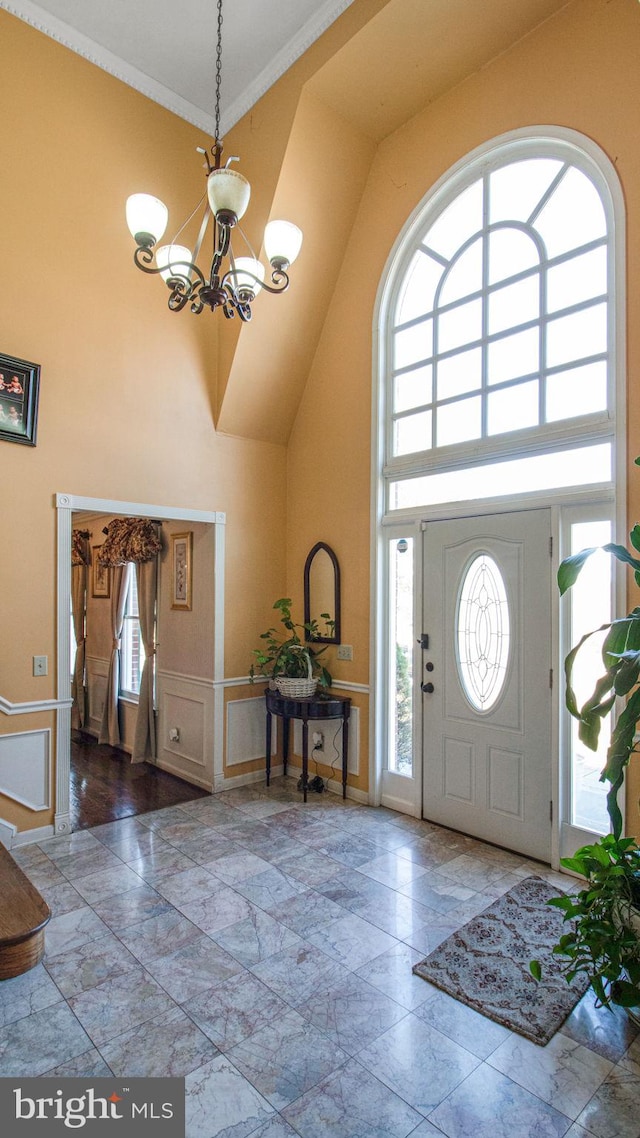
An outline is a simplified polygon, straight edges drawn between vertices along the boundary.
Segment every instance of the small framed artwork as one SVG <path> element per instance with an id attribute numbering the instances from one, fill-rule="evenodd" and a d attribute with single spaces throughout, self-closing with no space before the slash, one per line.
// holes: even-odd
<path id="1" fill-rule="evenodd" d="M 192 543 L 193 535 L 191 531 L 186 533 L 171 535 L 171 609 L 191 611 L 192 607 Z"/>
<path id="2" fill-rule="evenodd" d="M 99 562 L 98 557 L 102 546 L 94 546 L 92 550 L 92 562 L 91 566 L 92 580 L 92 598 L 110 598 L 110 569 Z"/>
<path id="3" fill-rule="evenodd" d="M 35 446 L 37 421 L 40 369 L 39 365 L 6 355 L 0 353 L 0 440 Z"/>

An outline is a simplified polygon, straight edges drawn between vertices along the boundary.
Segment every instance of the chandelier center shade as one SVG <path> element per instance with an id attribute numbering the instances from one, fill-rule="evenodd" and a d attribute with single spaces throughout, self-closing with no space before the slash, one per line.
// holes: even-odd
<path id="1" fill-rule="evenodd" d="M 168 244 L 158 246 L 168 226 L 168 211 L 163 202 L 151 194 L 135 193 L 128 198 L 126 205 L 127 224 L 136 244 L 133 261 L 142 272 L 161 277 L 169 289 L 168 307 L 173 311 L 180 311 L 189 304 L 193 313 L 198 314 L 206 307 L 212 309 L 221 308 L 227 319 L 238 315 L 245 323 L 251 319 L 251 306 L 261 289 L 273 294 L 283 293 L 289 286 L 288 269 L 298 255 L 302 242 L 302 232 L 294 223 L 279 219 L 269 220 L 264 233 L 264 250 L 271 270 L 268 281 L 266 267 L 259 261 L 239 225 L 249 205 L 252 186 L 243 175 L 229 166 L 239 158 L 231 157 L 222 165 L 223 146 L 220 136 L 220 100 L 222 44 L 222 0 L 217 0 L 216 82 L 215 92 L 215 139 L 210 151 L 198 146 L 197 151 L 204 156 L 207 181 L 207 192 Z M 200 225 L 193 244 L 187 244 L 182 234 L 192 220 L 197 218 L 200 210 Z M 232 231 L 240 233 L 249 255 L 237 256 L 232 246 Z M 209 258 L 203 247 L 208 232 L 212 242 L 210 263 L 204 271 L 197 262 L 202 252 L 204 262 Z"/>

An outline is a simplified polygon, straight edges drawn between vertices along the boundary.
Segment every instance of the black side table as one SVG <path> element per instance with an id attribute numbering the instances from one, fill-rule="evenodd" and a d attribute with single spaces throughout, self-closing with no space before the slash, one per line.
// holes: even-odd
<path id="1" fill-rule="evenodd" d="M 308 721 L 313 720 L 342 719 L 342 777 L 343 799 L 346 798 L 348 755 L 348 730 L 351 706 L 351 698 L 342 697 L 331 691 L 321 695 L 317 693 L 309 698 L 297 698 L 285 697 L 276 691 L 268 689 L 265 692 L 266 710 L 266 785 L 270 783 L 272 722 L 273 714 L 283 719 L 283 769 L 286 776 L 289 749 L 290 719 L 298 719 L 302 720 L 302 774 L 304 801 L 307 801 L 308 755 Z"/>

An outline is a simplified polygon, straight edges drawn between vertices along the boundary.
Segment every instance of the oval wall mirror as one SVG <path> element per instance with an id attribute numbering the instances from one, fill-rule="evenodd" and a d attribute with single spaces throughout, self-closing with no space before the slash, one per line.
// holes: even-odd
<path id="1" fill-rule="evenodd" d="M 333 550 L 325 542 L 318 542 L 310 551 L 305 563 L 304 574 L 304 624 L 317 623 L 317 634 L 309 638 L 314 642 L 333 644 L 340 644 L 340 572 L 337 558 Z"/>

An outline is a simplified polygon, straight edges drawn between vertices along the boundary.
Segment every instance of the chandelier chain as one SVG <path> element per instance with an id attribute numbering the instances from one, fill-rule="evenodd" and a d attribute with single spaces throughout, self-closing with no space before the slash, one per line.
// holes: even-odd
<path id="1" fill-rule="evenodd" d="M 216 145 L 220 140 L 220 103 L 221 79 L 222 28 L 223 19 L 222 12 L 222 0 L 217 0 L 217 36 L 216 59 L 215 100 L 215 137 Z"/>

